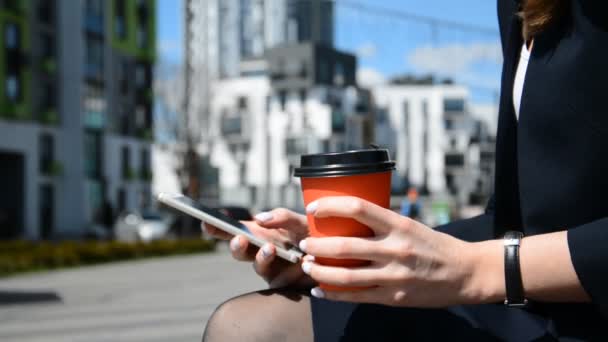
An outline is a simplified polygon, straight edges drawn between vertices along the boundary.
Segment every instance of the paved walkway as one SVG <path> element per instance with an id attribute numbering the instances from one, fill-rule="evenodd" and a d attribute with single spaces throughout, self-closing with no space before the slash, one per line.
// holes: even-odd
<path id="1" fill-rule="evenodd" d="M 200 341 L 206 321 L 216 306 L 226 299 L 241 293 L 263 288 L 265 284 L 254 275 L 250 265 L 231 260 L 223 244 L 218 252 L 192 256 L 151 259 L 20 276 L 6 279 L 0 279 L 0 341 L 46 341 Z M 12 299 L 33 299 L 33 303 L 7 304 Z"/>

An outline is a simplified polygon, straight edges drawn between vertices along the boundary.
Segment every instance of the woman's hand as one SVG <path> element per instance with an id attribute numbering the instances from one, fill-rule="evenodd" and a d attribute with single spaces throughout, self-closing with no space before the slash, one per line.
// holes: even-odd
<path id="1" fill-rule="evenodd" d="M 468 304 L 493 301 L 499 299 L 485 289 L 501 288 L 500 280 L 504 283 L 503 271 L 499 264 L 502 259 L 502 246 L 494 246 L 483 251 L 473 248 L 475 244 L 463 241 L 433 230 L 420 223 L 369 202 L 353 197 L 326 197 L 308 205 L 307 212 L 317 218 L 332 217 L 343 217 L 352 218 L 370 227 L 376 235 L 370 238 L 342 237 L 306 238 L 299 247 L 312 256 L 329 258 L 371 260 L 371 265 L 351 268 L 323 266 L 307 260 L 301 267 L 317 282 L 348 287 L 372 287 L 368 289 L 353 291 L 329 291 L 315 288 L 311 291 L 314 296 L 341 301 L 375 303 L 396 306 L 425 307 L 442 307 L 459 304 Z"/>
<path id="2" fill-rule="evenodd" d="M 203 224 L 203 228 L 210 235 L 219 239 L 230 240 L 230 247 L 232 255 L 235 259 L 242 261 L 253 262 L 254 270 L 273 288 L 288 286 L 299 287 L 311 287 L 315 284 L 310 277 L 304 274 L 299 263 L 294 264 L 276 256 L 276 250 L 274 244 L 268 244 L 260 248 L 250 243 L 245 236 L 234 236 L 210 225 Z M 255 221 L 243 221 L 253 234 L 283 247 L 290 245 L 296 245 L 308 235 L 307 217 L 285 209 L 276 209 L 269 212 L 261 213 L 255 216 Z"/>

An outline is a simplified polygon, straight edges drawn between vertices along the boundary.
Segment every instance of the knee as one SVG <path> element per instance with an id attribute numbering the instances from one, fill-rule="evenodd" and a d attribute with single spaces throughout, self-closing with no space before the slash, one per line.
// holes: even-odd
<path id="1" fill-rule="evenodd" d="M 235 322 L 239 322 L 237 306 L 238 306 L 238 302 L 237 298 L 232 298 L 219 305 L 213 312 L 209 318 L 203 334 L 203 342 L 222 341 L 228 341 L 228 336 L 234 333 L 229 331 Z"/>

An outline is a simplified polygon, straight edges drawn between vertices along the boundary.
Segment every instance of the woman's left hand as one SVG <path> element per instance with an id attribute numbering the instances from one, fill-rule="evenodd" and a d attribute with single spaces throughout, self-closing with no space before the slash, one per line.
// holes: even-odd
<path id="1" fill-rule="evenodd" d="M 372 287 L 364 290 L 348 291 L 331 291 L 313 288 L 312 295 L 332 300 L 413 307 L 443 307 L 460 304 L 474 304 L 496 300 L 490 290 L 501 286 L 500 281 L 504 282 L 502 266 L 502 247 L 492 244 L 490 249 L 479 249 L 479 244 L 466 242 L 437 231 L 392 211 L 355 197 L 326 197 L 308 205 L 307 212 L 317 218 L 330 217 L 344 217 L 354 219 L 366 225 L 374 231 L 375 236 L 370 238 L 342 237 L 307 238 L 299 245 L 307 254 L 317 257 L 370 260 L 371 265 L 352 268 L 326 266 L 306 261 L 301 267 L 317 282 L 347 287 Z"/>

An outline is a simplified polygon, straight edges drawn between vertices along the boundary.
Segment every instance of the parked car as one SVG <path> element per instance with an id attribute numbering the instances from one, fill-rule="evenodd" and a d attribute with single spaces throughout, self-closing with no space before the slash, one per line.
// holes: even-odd
<path id="1" fill-rule="evenodd" d="M 166 218 L 155 212 L 144 212 L 140 213 L 136 212 L 127 212 L 120 215 L 114 225 L 114 230 L 115 238 L 120 241 L 131 242 L 135 242 L 139 241 L 144 242 L 148 242 L 168 237 L 171 224 L 170 219 Z"/>
<path id="2" fill-rule="evenodd" d="M 246 221 L 253 220 L 253 217 L 251 213 L 247 208 L 235 206 L 223 206 L 225 207 L 220 207 L 216 208 L 217 210 L 230 217 L 237 220 L 242 221 Z"/>

